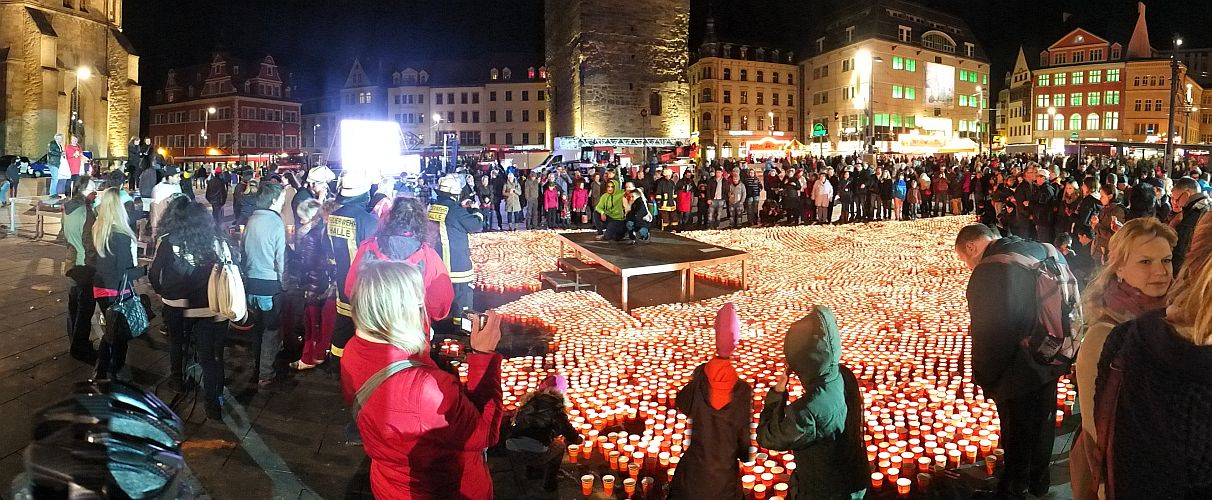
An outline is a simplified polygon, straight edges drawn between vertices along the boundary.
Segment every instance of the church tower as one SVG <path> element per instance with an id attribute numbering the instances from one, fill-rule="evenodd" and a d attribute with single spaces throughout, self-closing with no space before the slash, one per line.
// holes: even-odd
<path id="1" fill-rule="evenodd" d="M 686 71 L 688 55 L 689 0 L 639 0 L 624 2 L 609 0 L 545 0 L 545 36 L 552 136 L 603 137 L 661 137 L 685 139 L 690 135 L 690 97 Z"/>
<path id="2" fill-rule="evenodd" d="M 42 155 L 55 133 L 78 135 L 85 150 L 93 151 L 94 158 L 126 157 L 126 143 L 138 133 L 141 102 L 137 55 L 122 31 L 122 0 L 10 0 L 0 4 L 0 108 L 0 153 L 26 155 L 34 159 Z"/>

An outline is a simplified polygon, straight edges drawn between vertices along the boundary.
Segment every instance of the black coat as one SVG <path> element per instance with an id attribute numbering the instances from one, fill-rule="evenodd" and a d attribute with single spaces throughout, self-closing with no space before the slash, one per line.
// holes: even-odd
<path id="1" fill-rule="evenodd" d="M 1179 335 L 1165 320 L 1163 311 L 1156 311 L 1116 327 L 1108 336 L 1099 360 L 1094 411 L 1101 435 L 1105 429 L 1113 431 L 1109 444 L 1100 439 L 1100 444 L 1110 449 L 1106 467 L 1111 471 L 1107 484 L 1108 498 L 1203 499 L 1212 498 L 1212 421 L 1212 373 L 1207 368 L 1212 365 L 1212 346 L 1197 346 Z M 1107 401 L 1113 361 L 1121 383 L 1115 401 Z M 1104 408 L 1114 408 L 1114 418 L 1110 417 Z"/>
<path id="2" fill-rule="evenodd" d="M 1056 220 L 1057 202 L 1057 187 L 1053 184 L 1049 182 L 1036 186 L 1030 204 L 1031 214 L 1036 226 L 1053 226 Z"/>
<path id="3" fill-rule="evenodd" d="M 1183 209 L 1181 219 L 1175 227 L 1178 237 L 1177 243 L 1173 251 L 1173 267 L 1176 276 L 1184 262 L 1197 224 L 1201 217 L 1205 215 L 1209 209 L 1212 209 L 1212 199 L 1201 192 L 1192 196 Z"/>
<path id="4" fill-rule="evenodd" d="M 971 318 L 970 336 L 972 340 L 971 362 L 974 380 L 983 390 L 986 395 L 996 401 L 1002 401 L 1020 396 L 1047 384 L 1054 384 L 1060 374 L 1040 367 L 1021 345 L 1021 341 L 1039 326 L 1036 295 L 1037 273 L 1018 265 L 998 263 L 981 263 L 973 272 L 966 292 Z M 1045 257 L 1045 249 L 1041 244 L 1014 236 L 1008 236 L 991 242 L 984 256 L 1013 252 L 1039 258 Z"/>
<path id="5" fill-rule="evenodd" d="M 707 402 L 710 389 L 704 364 L 696 368 L 689 383 L 679 391 L 676 400 L 676 408 L 691 419 L 694 438 L 681 457 L 671 487 L 669 499 L 744 499 L 744 493 L 740 481 L 739 462 L 747 461 L 750 441 L 750 423 L 752 416 L 752 388 L 743 380 L 738 380 L 734 386 L 730 402 L 718 411 Z"/>

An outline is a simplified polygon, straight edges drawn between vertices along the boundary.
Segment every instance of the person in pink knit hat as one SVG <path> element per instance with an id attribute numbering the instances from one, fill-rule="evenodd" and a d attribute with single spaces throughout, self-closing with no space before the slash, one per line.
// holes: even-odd
<path id="1" fill-rule="evenodd" d="M 676 408 L 691 419 L 693 436 L 677 467 L 668 499 L 743 499 L 744 493 L 740 480 L 739 462 L 749 461 L 750 429 L 749 424 L 752 417 L 752 388 L 737 373 L 730 359 L 740 339 L 740 324 L 734 304 L 726 303 L 720 309 L 715 320 L 716 340 L 715 357 L 696 368 L 689 383 L 679 391 L 676 400 Z"/>

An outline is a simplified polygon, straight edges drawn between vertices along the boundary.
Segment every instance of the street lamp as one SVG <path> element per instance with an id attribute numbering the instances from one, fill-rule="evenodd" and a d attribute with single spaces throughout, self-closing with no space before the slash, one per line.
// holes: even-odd
<path id="1" fill-rule="evenodd" d="M 202 147 L 204 152 L 209 146 L 208 124 L 209 116 L 217 113 L 217 109 L 213 106 L 208 108 L 204 114 L 204 126 L 201 132 L 201 136 L 203 140 L 203 144 Z"/>
<path id="2" fill-rule="evenodd" d="M 975 124 L 977 129 L 978 155 L 983 154 L 983 138 L 981 126 L 981 117 L 984 110 L 983 105 L 984 98 L 983 87 L 978 85 L 974 88 L 977 92 L 978 99 L 976 107 L 977 108 L 976 119 L 977 117 Z"/>
<path id="3" fill-rule="evenodd" d="M 1177 56 L 1177 52 L 1184 41 L 1180 37 L 1176 36 L 1173 41 L 1173 45 L 1174 49 L 1171 53 L 1170 59 L 1171 71 L 1169 105 L 1167 134 L 1165 152 L 1165 170 L 1168 177 L 1171 175 L 1173 169 L 1175 110 L 1175 97 L 1178 91 L 1178 78 L 1179 70 Z"/>
<path id="4" fill-rule="evenodd" d="M 319 123 L 315 123 L 314 125 L 313 123 L 313 148 L 317 150 L 317 153 L 319 149 L 317 143 L 317 132 L 321 125 Z"/>
<path id="5" fill-rule="evenodd" d="M 1055 116 L 1057 112 L 1056 107 L 1049 107 L 1047 110 L 1049 117 L 1049 128 L 1052 130 L 1051 139 L 1049 142 L 1049 148 L 1046 148 L 1045 152 L 1047 153 L 1047 151 L 1055 141 L 1055 132 L 1056 128 L 1055 123 Z"/>
<path id="6" fill-rule="evenodd" d="M 77 123 L 82 123 L 82 117 L 80 116 L 81 108 L 80 80 L 88 80 L 91 76 L 91 69 L 85 66 L 81 66 L 75 70 L 75 86 L 73 90 L 74 98 L 72 105 L 73 105 L 71 120 L 69 122 L 69 135 L 75 135 L 78 128 Z"/>
<path id="7" fill-rule="evenodd" d="M 648 111 L 646 108 L 642 108 L 640 112 L 642 123 L 643 132 L 642 139 L 642 149 L 644 156 L 642 167 L 646 170 L 648 167 L 650 156 L 647 143 Z"/>
<path id="8" fill-rule="evenodd" d="M 873 56 L 864 49 L 861 54 L 869 61 L 867 76 L 868 95 L 865 112 L 867 119 L 867 139 L 870 145 L 870 152 L 875 153 L 875 142 L 874 109 L 874 64 L 884 62 L 883 58 L 878 56 Z"/>

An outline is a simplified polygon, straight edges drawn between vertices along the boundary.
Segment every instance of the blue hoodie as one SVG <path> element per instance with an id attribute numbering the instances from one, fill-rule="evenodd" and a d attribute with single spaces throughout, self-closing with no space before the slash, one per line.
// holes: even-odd
<path id="1" fill-rule="evenodd" d="M 907 187 L 906 182 L 902 179 L 897 179 L 894 184 L 893 189 L 893 197 L 897 199 L 904 200 L 906 197 L 907 191 Z"/>

